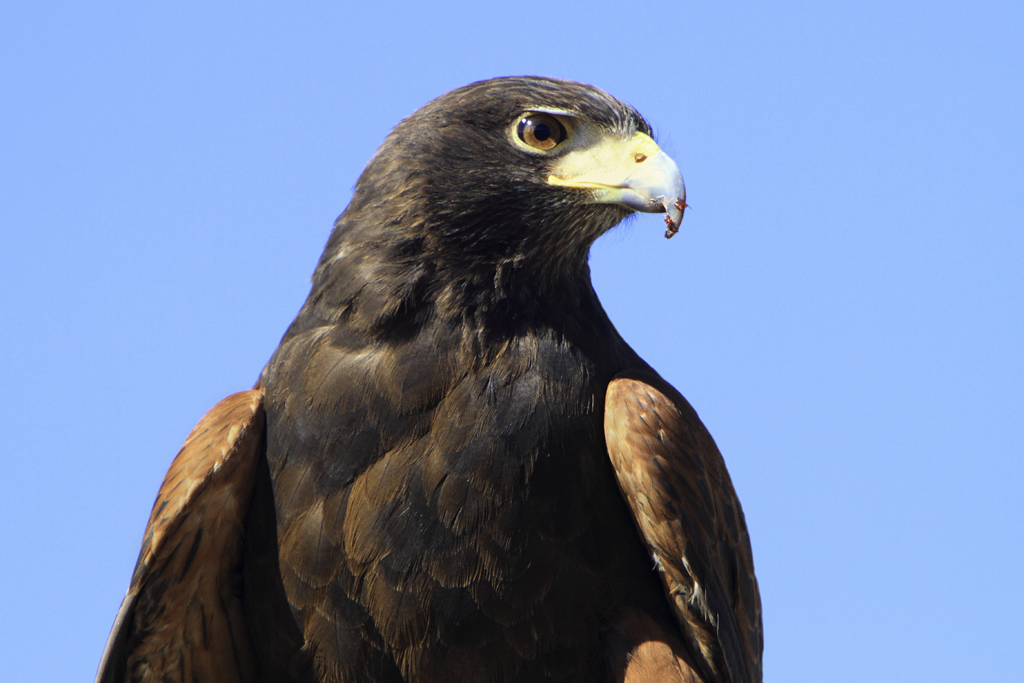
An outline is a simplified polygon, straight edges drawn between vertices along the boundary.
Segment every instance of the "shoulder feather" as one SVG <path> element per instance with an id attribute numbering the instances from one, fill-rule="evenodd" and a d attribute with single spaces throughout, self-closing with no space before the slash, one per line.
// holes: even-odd
<path id="1" fill-rule="evenodd" d="M 172 464 L 157 495 L 130 587 L 115 621 L 97 675 L 96 683 L 118 683 L 122 681 L 221 681 L 229 683 L 254 680 L 255 665 L 240 598 L 240 565 L 245 518 L 252 494 L 255 472 L 265 444 L 265 420 L 260 389 L 230 395 L 211 409 L 193 429 Z"/>
<path id="2" fill-rule="evenodd" d="M 707 681 L 760 683 L 762 642 L 760 601 L 744 517 L 722 457 L 708 432 L 684 397 L 651 370 L 620 373 L 607 389 L 604 427 L 608 450 L 620 487 L 631 508 L 637 526 L 660 573 L 670 605 Z"/>

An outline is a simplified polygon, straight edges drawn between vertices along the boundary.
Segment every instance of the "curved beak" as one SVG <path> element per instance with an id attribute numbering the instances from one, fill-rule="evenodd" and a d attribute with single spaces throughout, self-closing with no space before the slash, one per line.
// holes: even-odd
<path id="1" fill-rule="evenodd" d="M 677 233 L 686 207 L 685 186 L 677 164 L 647 135 L 639 132 L 627 140 L 608 136 L 596 144 L 569 154 L 553 169 L 554 173 L 547 178 L 551 185 L 592 190 L 590 202 L 620 204 L 636 211 L 652 213 L 666 213 L 666 238 Z"/>

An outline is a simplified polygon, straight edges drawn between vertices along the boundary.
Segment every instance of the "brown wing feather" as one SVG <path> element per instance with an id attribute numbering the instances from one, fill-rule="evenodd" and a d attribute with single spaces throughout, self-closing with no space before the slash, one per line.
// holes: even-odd
<path id="1" fill-rule="evenodd" d="M 605 432 L 608 449 L 619 483 L 660 573 L 671 605 L 690 648 L 702 659 L 704 677 L 714 681 L 761 683 L 761 662 L 762 642 L 761 609 L 748 535 L 742 511 L 721 455 L 711 437 L 689 404 L 676 390 L 650 370 L 622 373 L 610 383 L 606 397 Z"/>
<path id="2" fill-rule="evenodd" d="M 194 428 L 168 471 L 155 502 L 132 581 L 113 628 L 96 677 L 97 683 L 132 681 L 184 681 L 238 683 L 254 680 L 254 659 L 239 594 L 239 570 L 244 522 L 252 493 L 255 470 L 265 442 L 265 421 L 261 390 L 250 390 L 227 397 L 210 410 Z"/>

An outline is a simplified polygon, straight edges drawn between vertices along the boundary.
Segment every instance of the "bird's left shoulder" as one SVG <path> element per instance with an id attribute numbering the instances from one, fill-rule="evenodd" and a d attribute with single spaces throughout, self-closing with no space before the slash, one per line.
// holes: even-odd
<path id="1" fill-rule="evenodd" d="M 704 677 L 713 681 L 761 681 L 761 609 L 750 544 L 743 513 L 725 464 L 717 446 L 689 403 L 675 388 L 647 367 L 620 372 L 607 386 L 604 425 L 607 448 L 620 487 L 661 576 L 671 606 L 689 647 L 703 661 Z"/>

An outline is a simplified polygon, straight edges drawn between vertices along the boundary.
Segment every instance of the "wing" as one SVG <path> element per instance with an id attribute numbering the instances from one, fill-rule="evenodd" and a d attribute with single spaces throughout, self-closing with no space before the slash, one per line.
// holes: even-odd
<path id="1" fill-rule="evenodd" d="M 245 518 L 252 493 L 255 474 L 265 442 L 265 420 L 261 390 L 250 390 L 227 397 L 210 410 L 194 428 L 168 471 L 154 505 L 130 587 L 117 616 L 98 670 L 96 683 L 120 683 L 124 681 L 184 681 L 237 683 L 254 680 L 255 664 L 240 597 L 240 566 Z"/>
<path id="2" fill-rule="evenodd" d="M 698 656 L 702 675 L 710 682 L 760 683 L 762 643 L 761 607 L 745 520 L 723 459 L 711 437 L 685 398 L 651 370 L 621 373 L 610 383 L 606 396 L 604 427 L 609 454 L 621 488 L 658 569 L 672 608 L 691 651 Z"/>

